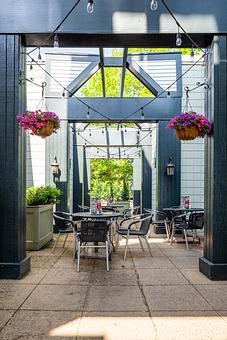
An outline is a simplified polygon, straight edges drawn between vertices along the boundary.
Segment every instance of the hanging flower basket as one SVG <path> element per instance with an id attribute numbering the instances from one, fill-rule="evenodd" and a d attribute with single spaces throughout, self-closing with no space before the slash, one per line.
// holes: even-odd
<path id="1" fill-rule="evenodd" d="M 167 128 L 174 129 L 176 130 L 176 135 L 178 139 L 185 140 L 192 140 L 198 137 L 202 137 L 202 138 L 210 132 L 211 128 L 211 124 L 207 118 L 205 116 L 196 114 L 195 112 L 185 112 L 187 113 L 183 113 L 180 115 L 175 117 L 171 120 L 167 126 Z"/>
<path id="2" fill-rule="evenodd" d="M 54 127 L 54 123 L 50 121 L 46 121 L 43 126 L 43 127 L 40 128 L 34 131 L 36 132 L 32 133 L 33 134 L 41 137 L 44 138 L 51 135 L 53 133 Z"/>
<path id="3" fill-rule="evenodd" d="M 56 130 L 60 128 L 60 120 L 58 116 L 53 112 L 44 112 L 40 110 L 36 110 L 38 111 L 26 111 L 21 114 L 17 115 L 17 119 L 19 122 L 19 127 L 22 129 L 27 130 L 31 130 L 31 134 L 34 135 L 41 136 L 39 137 L 45 138 L 49 136 L 53 133 L 56 133 Z"/>
<path id="4" fill-rule="evenodd" d="M 183 140 L 192 140 L 198 137 L 199 135 L 199 131 L 197 127 L 193 126 L 189 127 L 179 128 L 176 129 L 176 135 L 178 139 Z"/>

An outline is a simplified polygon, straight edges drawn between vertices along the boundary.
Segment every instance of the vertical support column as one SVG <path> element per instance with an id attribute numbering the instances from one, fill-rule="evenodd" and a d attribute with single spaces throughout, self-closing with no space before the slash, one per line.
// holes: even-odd
<path id="1" fill-rule="evenodd" d="M 156 175 L 156 195 L 157 209 L 161 210 L 166 207 L 180 205 L 180 194 L 181 172 L 180 166 L 181 158 L 181 145 L 180 141 L 176 139 L 174 132 L 166 128 L 167 122 L 159 122 L 158 132 L 157 149 Z M 173 162 L 175 165 L 175 174 L 172 176 L 167 176 L 166 169 L 167 164 L 169 160 L 169 157 L 172 157 Z"/>
<path id="2" fill-rule="evenodd" d="M 0 35 L 0 71 L 1 75 L 0 90 L 0 123 L 1 127 L 0 142 L 0 206 L 1 226 L 0 249 L 0 278 L 8 278 L 14 279 L 19 278 L 29 271 L 30 267 L 30 258 L 26 256 L 26 230 L 25 207 L 25 187 L 26 189 L 25 162 L 26 157 L 25 150 L 25 136 L 23 132 L 19 130 L 16 115 L 25 109 L 25 86 L 19 83 L 20 71 L 25 71 L 25 55 L 21 52 L 25 52 L 21 45 L 21 37 L 18 35 Z"/>
<path id="3" fill-rule="evenodd" d="M 147 145 L 149 146 L 143 146 L 142 149 L 142 202 L 143 208 L 151 208 L 152 206 L 152 156 L 152 149 L 151 145 Z"/>
<path id="4" fill-rule="evenodd" d="M 211 86 L 208 90 L 206 104 L 208 117 L 214 124 L 214 131 L 212 137 L 206 138 L 205 147 L 205 216 L 204 239 L 204 256 L 200 258 L 199 265 L 200 271 L 212 280 L 222 280 L 227 279 L 227 222 L 226 218 L 227 206 L 227 118 L 227 94 L 226 90 L 227 84 L 227 35 L 215 36 L 213 42 L 213 49 L 208 58 L 208 77 L 211 81 Z"/>
<path id="5" fill-rule="evenodd" d="M 78 210 L 78 205 L 82 205 L 83 203 L 82 199 L 83 197 L 83 148 L 80 144 L 81 139 L 77 135 L 75 132 L 73 135 L 73 212 L 77 212 L 79 209 Z"/>
<path id="6" fill-rule="evenodd" d="M 133 161 L 133 202 L 134 206 L 140 206 L 141 204 L 141 176 L 142 178 L 141 169 L 141 159 L 139 158 L 134 158 Z"/>

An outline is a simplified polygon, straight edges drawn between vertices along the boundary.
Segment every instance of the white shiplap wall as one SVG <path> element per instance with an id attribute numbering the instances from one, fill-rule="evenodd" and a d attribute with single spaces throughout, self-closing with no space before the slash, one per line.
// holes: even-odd
<path id="1" fill-rule="evenodd" d="M 41 186 L 45 185 L 45 139 L 36 136 L 32 136 L 29 132 L 26 132 L 27 136 L 26 140 L 27 142 L 26 148 L 27 148 L 26 176 L 26 187 L 35 186 Z M 34 85 L 27 81 L 27 110 L 35 110 L 40 101 L 42 92 L 40 87 Z M 37 65 L 33 65 L 33 70 L 30 70 L 30 63 L 28 63 L 27 68 L 27 79 L 33 78 L 37 84 L 42 84 L 45 80 L 45 75 L 41 68 Z M 41 65 L 45 67 L 44 63 Z"/>
<path id="2" fill-rule="evenodd" d="M 177 90 L 177 86 L 175 82 L 176 80 L 176 60 L 141 60 L 143 61 L 138 60 L 137 62 L 142 69 L 147 73 L 164 89 L 168 87 L 172 84 L 173 84 L 169 89 L 169 91 L 175 91 Z"/>
<path id="3" fill-rule="evenodd" d="M 196 207 L 203 208 L 204 206 L 204 139 L 198 138 L 193 141 L 186 141 L 181 143 L 181 196 L 189 195 L 192 207 Z M 203 83 L 204 81 L 205 67 L 202 62 L 192 68 L 183 78 L 183 86 L 189 86 L 189 89 L 195 87 L 197 82 Z M 199 88 L 191 92 L 190 92 L 189 96 L 191 104 L 193 110 L 199 114 L 204 113 L 204 101 L 205 91 L 203 87 L 199 87 Z M 182 71 L 184 72 L 190 67 L 191 63 L 184 56 L 183 60 Z M 185 92 L 182 99 L 182 110 L 184 109 L 185 103 Z"/>

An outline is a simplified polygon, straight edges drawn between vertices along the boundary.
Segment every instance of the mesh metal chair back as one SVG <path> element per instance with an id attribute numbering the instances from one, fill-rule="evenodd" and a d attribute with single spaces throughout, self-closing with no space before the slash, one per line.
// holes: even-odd
<path id="1" fill-rule="evenodd" d="M 63 231 L 67 229 L 71 226 L 71 224 L 69 220 L 69 214 L 64 212 L 57 211 L 53 213 L 53 216 L 55 224 L 54 228 L 54 232 L 58 232 L 59 230 Z"/>
<path id="2" fill-rule="evenodd" d="M 133 215 L 136 215 L 140 213 L 140 206 L 137 206 L 133 207 Z"/>
<path id="3" fill-rule="evenodd" d="M 79 237 L 82 243 L 83 242 L 105 242 L 109 228 L 109 222 L 105 220 L 99 220 L 95 221 L 83 220 L 85 221 L 81 221 L 80 232 Z"/>
<path id="4" fill-rule="evenodd" d="M 150 214 L 146 214 L 142 216 L 141 224 L 140 228 L 140 232 L 145 235 L 148 233 L 151 221 L 152 215 Z"/>
<path id="5" fill-rule="evenodd" d="M 204 212 L 192 212 L 189 217 L 188 226 L 189 229 L 203 229 L 204 223 Z"/>

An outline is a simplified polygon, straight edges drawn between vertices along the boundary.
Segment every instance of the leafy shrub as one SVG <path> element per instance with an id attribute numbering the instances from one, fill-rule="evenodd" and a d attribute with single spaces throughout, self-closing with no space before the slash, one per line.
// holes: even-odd
<path id="1" fill-rule="evenodd" d="M 26 205 L 29 206 L 33 206 L 49 204 L 54 203 L 59 203 L 58 199 L 61 194 L 61 190 L 55 187 L 47 186 L 45 187 L 31 187 L 26 190 Z"/>

